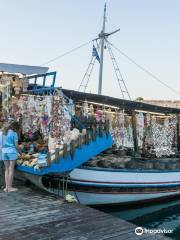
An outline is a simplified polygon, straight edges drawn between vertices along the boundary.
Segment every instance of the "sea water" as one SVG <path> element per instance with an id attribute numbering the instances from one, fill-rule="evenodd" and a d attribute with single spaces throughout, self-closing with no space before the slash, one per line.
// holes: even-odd
<path id="1" fill-rule="evenodd" d="M 107 212 L 114 216 L 125 220 L 134 223 L 136 226 L 141 227 L 144 229 L 154 230 L 158 230 L 166 232 L 166 236 L 173 239 L 180 240 L 180 200 L 176 200 L 176 201 L 165 202 L 156 204 L 146 205 L 139 204 L 138 206 L 132 207 L 123 207 L 104 208 L 103 211 Z"/>

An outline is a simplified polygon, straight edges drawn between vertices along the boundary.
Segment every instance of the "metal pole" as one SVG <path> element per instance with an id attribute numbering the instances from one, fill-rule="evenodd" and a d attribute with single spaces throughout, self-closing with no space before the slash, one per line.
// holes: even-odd
<path id="1" fill-rule="evenodd" d="M 101 48 L 100 63 L 99 75 L 99 79 L 98 94 L 100 94 L 101 96 L 102 92 L 102 83 L 103 67 L 103 63 L 104 49 L 105 33 L 105 29 L 106 13 L 106 5 L 105 3 L 104 10 L 103 26 L 101 33 L 100 32 L 99 37 L 101 40 Z"/>

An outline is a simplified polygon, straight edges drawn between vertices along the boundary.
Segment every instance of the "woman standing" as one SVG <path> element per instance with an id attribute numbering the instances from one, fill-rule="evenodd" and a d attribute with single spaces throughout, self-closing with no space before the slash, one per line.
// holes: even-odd
<path id="1" fill-rule="evenodd" d="M 4 161 L 5 169 L 5 186 L 4 190 L 5 192 L 9 192 L 16 191 L 17 189 L 12 187 L 13 180 L 14 174 L 14 169 L 18 155 L 18 135 L 17 133 L 19 128 L 19 124 L 16 122 L 12 122 L 11 124 L 7 125 L 3 128 L 3 136 L 2 141 L 3 139 L 2 148 L 2 160 Z"/>
<path id="2" fill-rule="evenodd" d="M 3 164 L 4 166 L 2 159 L 2 140 L 3 134 L 1 130 L 1 126 L 2 127 L 0 122 L 0 188 L 3 187 L 3 178 L 4 180 L 3 173 Z"/>

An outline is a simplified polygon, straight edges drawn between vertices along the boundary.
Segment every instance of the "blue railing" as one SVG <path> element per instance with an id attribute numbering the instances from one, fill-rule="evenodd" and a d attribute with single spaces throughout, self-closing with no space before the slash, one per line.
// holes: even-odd
<path id="1" fill-rule="evenodd" d="M 33 89 L 27 91 L 29 92 L 33 92 L 35 94 L 42 94 L 44 95 L 48 93 L 53 93 L 53 92 L 55 89 L 55 85 L 56 77 L 57 73 L 55 72 L 50 72 L 48 73 L 35 75 L 29 76 L 26 78 L 30 81 L 29 82 L 31 81 L 32 86 L 33 84 Z M 50 85 L 51 86 L 47 86 L 47 78 L 50 78 L 48 77 L 52 77 L 52 81 Z M 41 79 L 39 78 L 43 79 L 42 85 L 38 85 L 38 79 Z"/>

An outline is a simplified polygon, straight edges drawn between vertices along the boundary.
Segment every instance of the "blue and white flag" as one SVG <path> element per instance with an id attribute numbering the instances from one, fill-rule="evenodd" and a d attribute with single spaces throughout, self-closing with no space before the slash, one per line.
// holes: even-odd
<path id="1" fill-rule="evenodd" d="M 93 44 L 92 56 L 95 56 L 97 61 L 100 63 L 100 59 L 99 55 L 95 46 Z"/>

